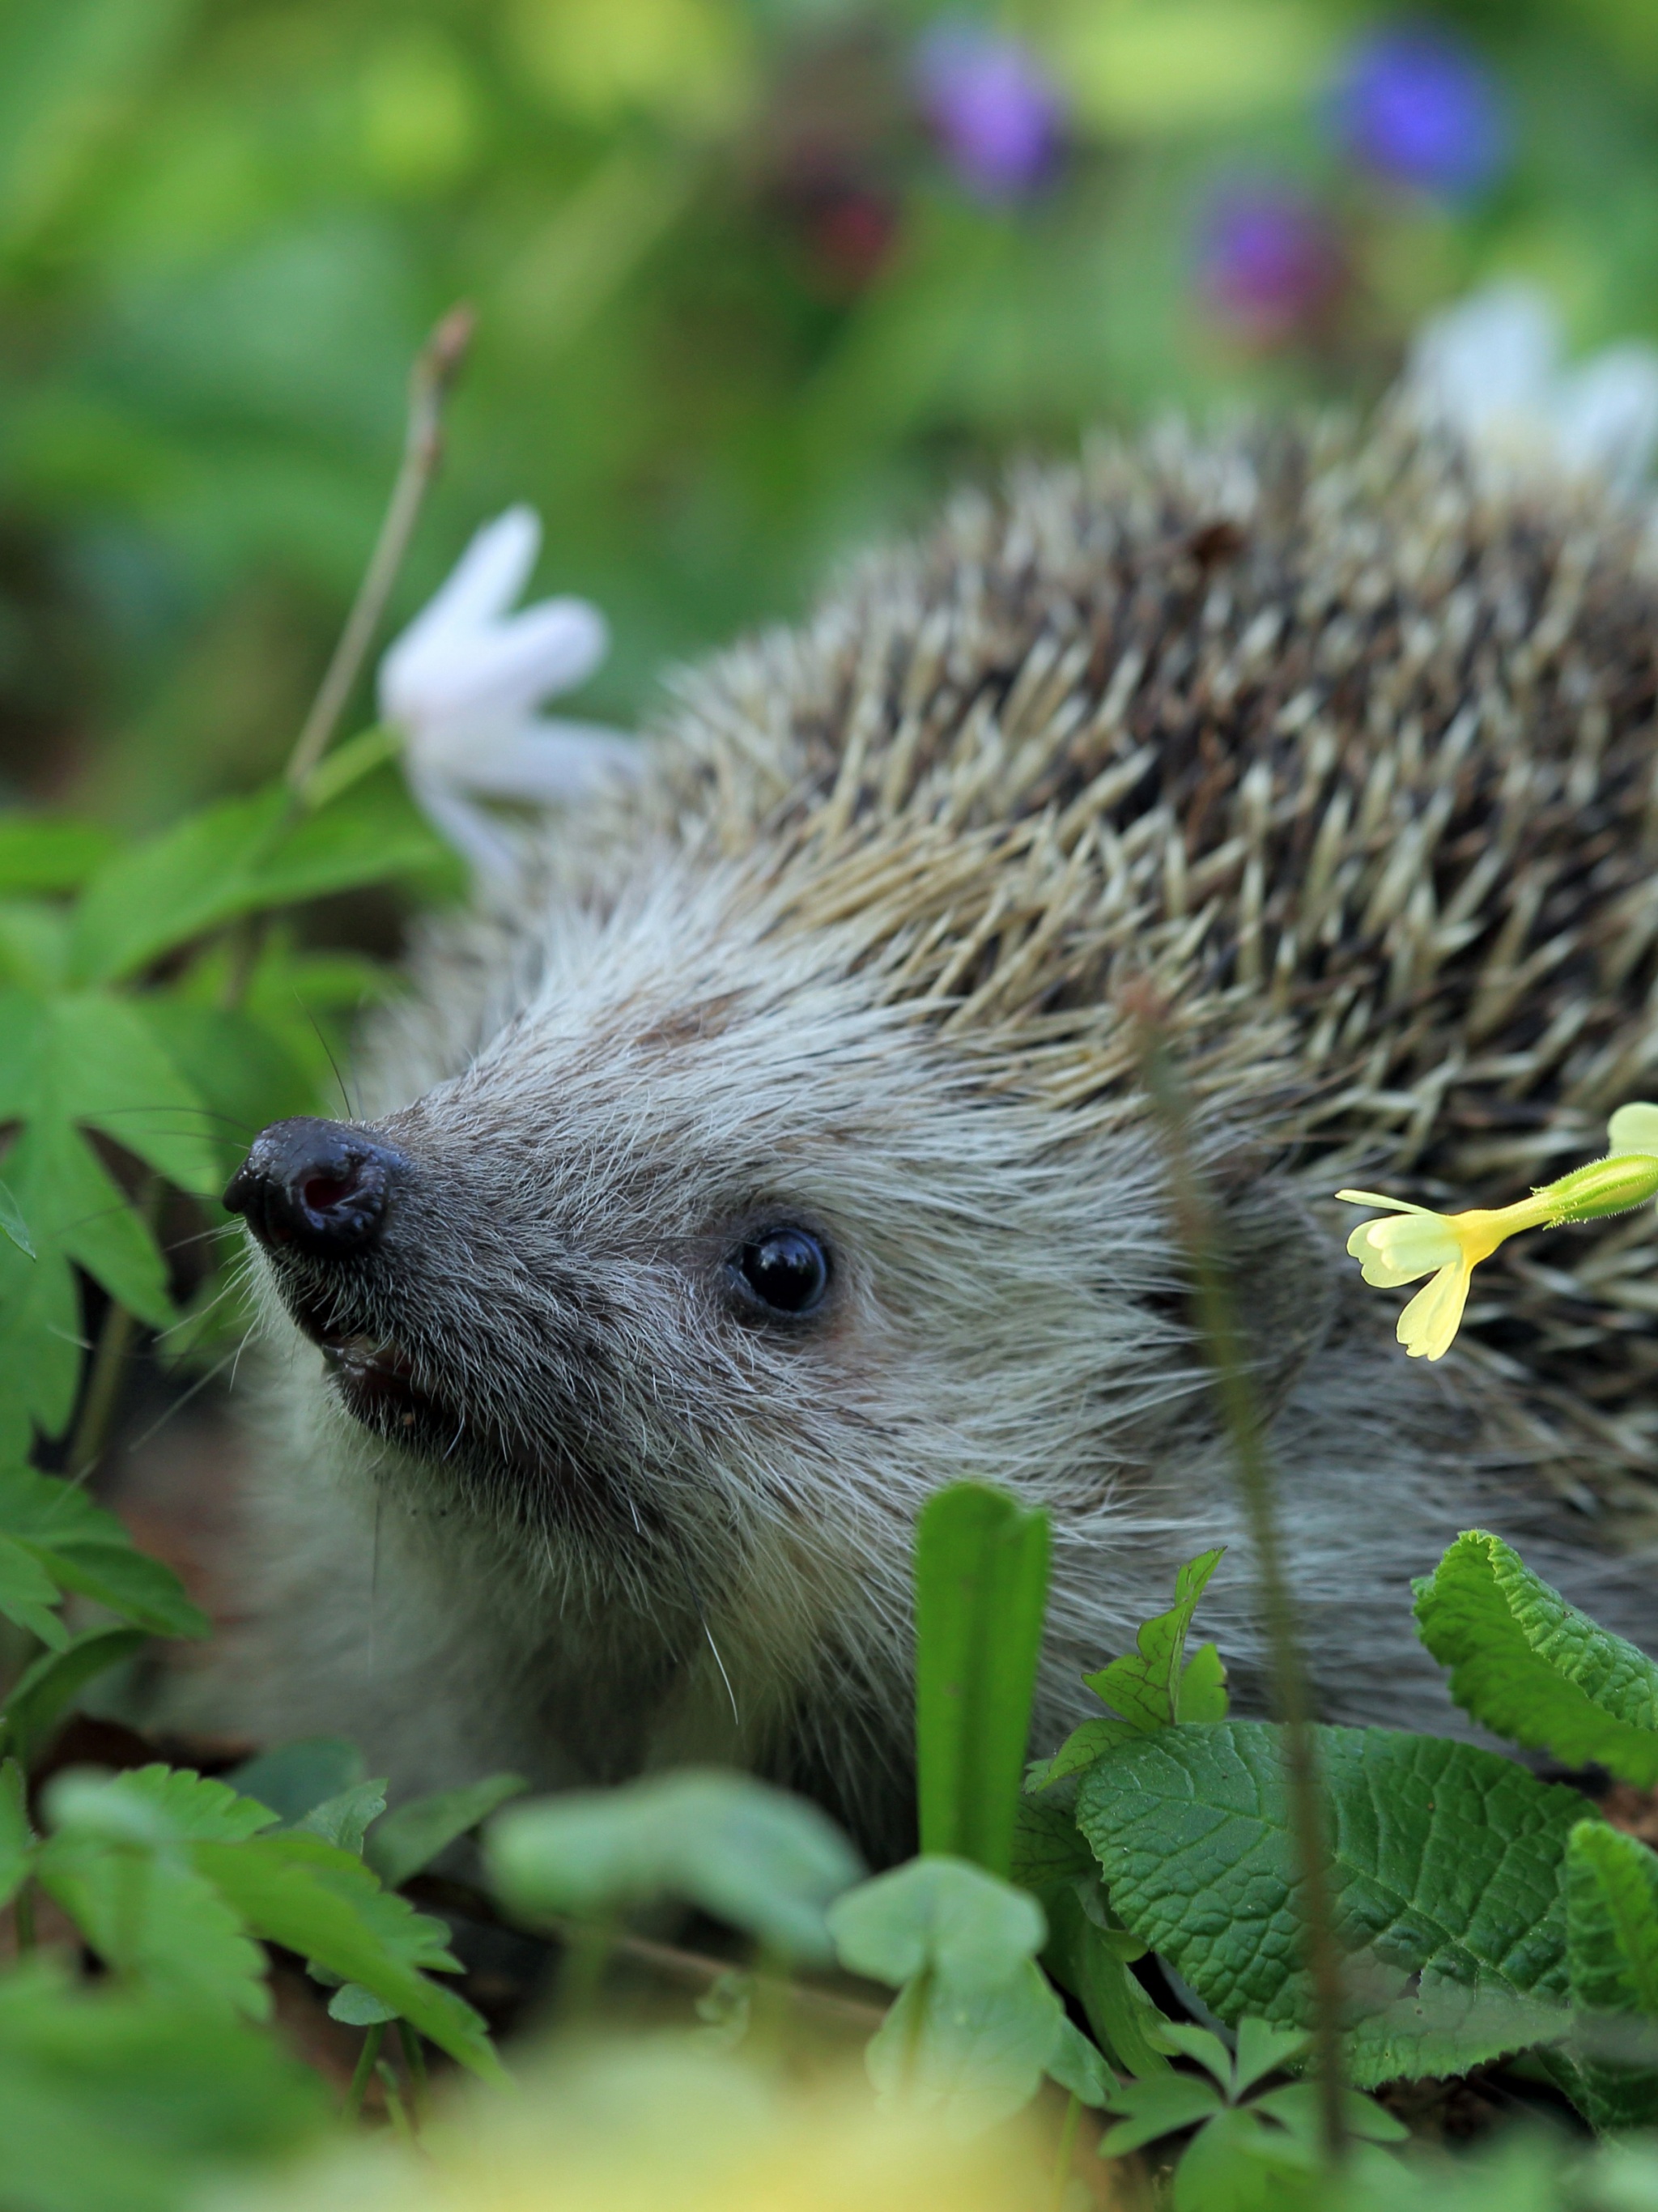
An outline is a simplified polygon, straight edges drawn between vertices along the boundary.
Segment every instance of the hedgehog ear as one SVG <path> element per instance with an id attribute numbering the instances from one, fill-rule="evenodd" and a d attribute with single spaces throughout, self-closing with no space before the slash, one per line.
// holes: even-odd
<path id="1" fill-rule="evenodd" d="M 1299 1195 L 1283 1182 L 1254 1176 L 1224 1181 L 1214 1194 L 1237 1318 L 1251 1354 L 1251 1374 L 1264 1416 L 1269 1422 L 1281 1407 L 1333 1325 L 1339 1299 L 1339 1255 Z"/>

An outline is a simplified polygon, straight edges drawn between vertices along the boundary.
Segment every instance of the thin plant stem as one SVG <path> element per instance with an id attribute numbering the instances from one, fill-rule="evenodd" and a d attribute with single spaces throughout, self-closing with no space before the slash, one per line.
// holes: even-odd
<path id="1" fill-rule="evenodd" d="M 375 2071 L 381 2083 L 388 2113 L 395 2133 L 405 2142 L 412 2146 L 416 2142 L 416 2135 L 395 2071 L 391 2063 L 383 2058 L 378 2062 Z"/>
<path id="2" fill-rule="evenodd" d="M 423 2123 L 426 2114 L 428 2083 L 427 2065 L 419 2032 L 406 2020 L 398 2021 L 398 2031 L 409 2084 L 409 2102 L 412 2121 L 417 2129 Z"/>
<path id="3" fill-rule="evenodd" d="M 618 1931 L 609 1917 L 575 1923 L 569 1936 L 557 1988 L 557 2009 L 562 2025 L 568 2029 L 583 2025 L 597 2008 Z"/>
<path id="4" fill-rule="evenodd" d="M 1071 2176 L 1082 2107 L 1080 2099 L 1073 2091 L 1069 2097 L 1056 2154 L 1050 2212 L 1062 2212 L 1068 2183 Z"/>
<path id="5" fill-rule="evenodd" d="M 410 374 L 405 435 L 402 459 L 380 532 L 349 613 L 286 769 L 287 781 L 296 793 L 303 793 L 307 780 L 328 747 L 363 665 L 407 551 L 424 499 L 442 459 L 442 407 L 470 345 L 477 319 L 470 305 L 453 307 L 436 325 L 416 358 Z"/>
<path id="6" fill-rule="evenodd" d="M 344 2111 L 347 2119 L 355 2119 L 361 2117 L 368 2081 L 375 2072 L 385 2033 L 385 2022 L 373 2024 L 366 2032 L 363 2042 L 347 2094 Z"/>
<path id="7" fill-rule="evenodd" d="M 68 1455 L 69 1473 L 77 1484 L 92 1474 L 100 1462 L 117 1408 L 137 1323 L 133 1314 L 119 1301 L 112 1297 L 103 1316 Z M 144 1231 L 153 1230 L 161 1208 L 161 1181 L 153 1172 L 145 1176 L 134 1200 L 133 1213 Z"/>
<path id="8" fill-rule="evenodd" d="M 1283 1731 L 1284 1769 L 1291 1829 L 1299 1871 L 1304 1954 L 1312 1985 L 1315 2069 L 1322 2150 L 1332 2166 L 1345 2154 L 1346 2134 L 1342 2106 L 1342 1990 L 1319 1796 L 1309 1684 L 1275 1510 L 1275 1478 L 1215 1212 L 1192 1152 L 1189 1103 L 1170 1060 L 1163 1028 L 1151 1013 L 1142 1013 L 1141 1074 L 1168 1152 L 1175 1227 L 1192 1267 L 1196 1317 L 1204 1349 L 1212 1369 L 1223 1425 L 1231 1446 L 1254 1553 L 1260 1611 L 1267 1638 L 1273 1699 Z"/>

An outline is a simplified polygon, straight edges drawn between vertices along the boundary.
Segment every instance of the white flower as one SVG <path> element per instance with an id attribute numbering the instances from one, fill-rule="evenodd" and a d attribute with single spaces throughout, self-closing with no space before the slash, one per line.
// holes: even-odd
<path id="1" fill-rule="evenodd" d="M 519 864 L 513 842 L 479 799 L 544 805 L 584 798 L 610 775 L 637 775 L 641 756 L 635 742 L 599 726 L 538 717 L 534 710 L 550 697 L 581 684 L 601 663 L 608 647 L 608 629 L 599 611 L 579 598 L 554 598 L 509 613 L 533 568 L 541 539 L 540 520 L 520 504 L 478 531 L 442 587 L 385 653 L 379 670 L 379 713 L 404 738 L 404 767 L 412 793 L 435 828 L 488 879 L 511 880 Z"/>
<path id="2" fill-rule="evenodd" d="M 1574 366 L 1563 365 L 1563 335 L 1558 316 L 1543 293 L 1514 283 L 1484 289 L 1428 320 L 1412 343 L 1403 386 L 1407 402 L 1424 420 L 1462 437 L 1480 460 L 1504 474 L 1549 469 L 1573 476 L 1598 475 L 1625 490 L 1638 487 L 1658 445 L 1658 349 L 1635 340 L 1611 347 Z"/>

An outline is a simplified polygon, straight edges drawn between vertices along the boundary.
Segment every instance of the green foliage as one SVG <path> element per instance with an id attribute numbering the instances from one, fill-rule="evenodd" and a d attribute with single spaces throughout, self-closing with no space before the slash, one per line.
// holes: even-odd
<path id="1" fill-rule="evenodd" d="M 1584 1820 L 1570 1832 L 1566 1866 L 1570 1996 L 1581 2018 L 1572 2049 L 1550 2057 L 1551 2069 L 1579 2106 L 1598 2128 L 1618 2129 L 1658 2124 L 1658 1856 L 1637 1839 L 1598 1821 Z"/>
<path id="2" fill-rule="evenodd" d="M 1224 1554 L 1216 1548 L 1178 1570 L 1175 1606 L 1139 1630 L 1136 1652 L 1084 1679 L 1089 1687 L 1140 1734 L 1181 1723 L 1223 1720 L 1228 1710 L 1224 1669 L 1214 1644 L 1202 1644 L 1188 1662 L 1185 1657 L 1186 1642 L 1199 1599 Z"/>
<path id="3" fill-rule="evenodd" d="M 522 1793 L 527 1785 L 521 1777 L 502 1773 L 471 1785 L 410 1800 L 376 1822 L 366 1839 L 364 1856 L 387 1889 L 398 1889 L 459 1838 L 473 1831 L 508 1800 Z"/>
<path id="4" fill-rule="evenodd" d="M 1496 1537 L 1477 1529 L 1461 1535 L 1430 1578 L 1417 1583 L 1416 1616 L 1424 1643 L 1450 1672 L 1449 1688 L 1457 1703 L 1491 1731 L 1531 1749 L 1547 1750 L 1568 1767 L 1598 1763 L 1615 1775 L 1644 1788 L 1658 1781 L 1658 1666 L 1632 1644 L 1600 1627 L 1526 1567 L 1514 1550 Z"/>
<path id="5" fill-rule="evenodd" d="M 1170 2195 L 1175 2212 L 1278 2212 L 1288 2205 L 1316 2205 L 1325 2194 L 1316 2185 L 1320 2158 L 1315 2092 L 1309 2083 L 1291 2083 L 1260 2090 L 1260 2081 L 1304 2058 L 1309 2038 L 1247 2015 L 1237 2025 L 1235 2052 L 1205 2027 L 1171 2024 L 1166 2039 L 1210 2077 L 1176 2073 L 1114 2086 L 1107 2109 L 1124 2116 L 1102 2139 L 1102 2154 L 1118 2156 L 1178 2132 L 1196 2128 L 1176 2166 Z M 1384 2187 L 1392 2178 L 1391 2161 L 1379 2158 L 1371 2145 L 1402 2142 L 1409 2130 L 1367 2097 L 1348 2091 L 1343 2096 L 1344 2118 L 1358 2154 L 1349 2157 L 1349 2175 Z"/>
<path id="6" fill-rule="evenodd" d="M 1467 1745 L 1386 1730 L 1328 1728 L 1315 1731 L 1337 1929 L 1363 2015 L 1350 2038 L 1351 2078 L 1361 2086 L 1408 2074 L 1446 2073 L 1565 2031 L 1566 1931 L 1561 1872 L 1566 1838 L 1585 1809 L 1577 1793 L 1541 1783 L 1507 1759 Z M 1163 1731 L 1109 1751 L 1081 1783 L 1077 1821 L 1096 1850 L 1114 1909 L 1133 1933 L 1166 1957 L 1224 2021 L 1250 2013 L 1277 2024 L 1308 2025 L 1310 1997 L 1299 1954 L 1297 1871 L 1278 1729 L 1266 1723 L 1232 1722 Z"/>
<path id="7" fill-rule="evenodd" d="M 200 1637 L 209 1625 L 168 1569 L 137 1549 L 117 1516 L 96 1506 L 82 1488 L 64 1480 L 42 1475 L 25 1467 L 0 1468 L 0 1610 L 57 1650 L 70 1643 L 70 1631 L 58 1609 L 64 1592 L 87 1596 L 133 1625 L 159 1636 Z"/>
<path id="8" fill-rule="evenodd" d="M 0 1749 L 28 1767 L 80 1693 L 92 1680 L 142 1650 L 146 1640 L 144 1632 L 131 1627 L 85 1631 L 58 1649 L 48 1650 L 27 1668 L 8 1692 L 5 1711 L 0 1717 Z"/>
<path id="9" fill-rule="evenodd" d="M 918 1796 L 922 1850 L 967 1858 L 1004 1877 L 1011 1870 L 1014 1820 L 1028 1741 L 1047 1592 L 1048 1530 L 1046 1515 L 1023 1510 L 1007 1495 L 975 1484 L 954 1485 L 929 1501 L 918 1526 L 915 1568 Z"/>
<path id="10" fill-rule="evenodd" d="M 868 2071 L 882 2098 L 941 2112 L 954 2131 L 975 2134 L 1024 2107 L 1047 2074 L 1087 2104 L 1102 2103 L 1108 2080 L 1098 2053 L 1075 2030 L 1035 1961 L 1046 1934 L 1042 1912 L 1033 1899 L 966 1862 L 928 1855 L 851 1890 L 830 1908 L 829 1923 L 841 1963 L 849 1970 L 899 1988 L 898 1996 L 867 2050 Z"/>
<path id="11" fill-rule="evenodd" d="M 791 1959 L 823 1961 L 831 1954 L 824 1910 L 861 1872 L 855 1854 L 838 1830 L 816 1808 L 744 1775 L 686 1770 L 604 1791 L 573 1792 L 512 1808 L 495 1818 L 486 1837 L 486 1856 L 493 1884 L 511 1910 L 531 1918 L 555 1914 L 601 1922 L 665 1894 L 687 1900 Z"/>
<path id="12" fill-rule="evenodd" d="M 318 2080 L 269 2034 L 120 1984 L 78 1988 L 60 1962 L 40 1959 L 0 1976 L 0 2205 L 12 2212 L 170 2212 L 208 2185 L 268 2166 L 319 2136 L 327 2117 L 327 2101 Z"/>

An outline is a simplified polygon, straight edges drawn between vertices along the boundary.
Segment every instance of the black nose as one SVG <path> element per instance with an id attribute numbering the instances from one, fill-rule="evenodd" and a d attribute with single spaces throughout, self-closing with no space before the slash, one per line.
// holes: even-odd
<path id="1" fill-rule="evenodd" d="M 256 1237 L 267 1246 L 293 1246 L 321 1259 L 344 1257 L 372 1246 L 380 1233 L 389 1199 L 409 1165 L 402 1154 L 351 1127 L 320 1118 L 298 1117 L 272 1124 L 260 1133 L 223 1194 L 224 1206 L 245 1217 Z"/>

